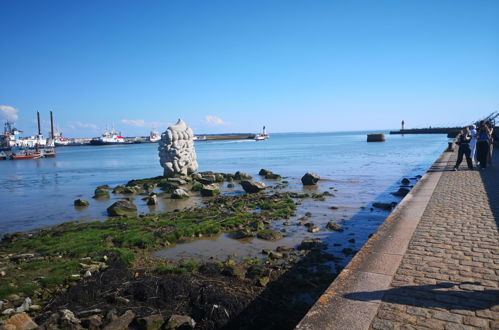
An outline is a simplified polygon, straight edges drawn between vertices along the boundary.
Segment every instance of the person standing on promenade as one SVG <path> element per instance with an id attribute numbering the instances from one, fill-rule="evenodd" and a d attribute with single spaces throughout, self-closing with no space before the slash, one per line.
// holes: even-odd
<path id="1" fill-rule="evenodd" d="M 490 154 L 490 132 L 484 121 L 480 121 L 479 128 L 477 133 L 477 137 L 476 156 L 479 163 L 479 167 L 483 169 L 487 167 L 489 154 Z"/>
<path id="2" fill-rule="evenodd" d="M 476 127 L 475 125 L 471 125 L 469 128 L 470 136 L 471 136 L 470 145 L 470 157 L 472 160 L 475 165 L 476 163 L 476 156 L 475 154 L 476 150 L 477 134 Z"/>
<path id="3" fill-rule="evenodd" d="M 489 166 L 492 165 L 492 155 L 494 146 L 493 135 L 493 127 L 491 122 L 489 121 L 488 121 L 485 123 L 488 130 L 489 136 L 489 151 L 488 164 Z"/>
<path id="4" fill-rule="evenodd" d="M 457 144 L 459 145 L 458 153 L 458 157 L 456 163 L 454 167 L 454 171 L 457 171 L 463 159 L 463 154 L 466 158 L 467 164 L 469 169 L 472 170 L 473 168 L 473 163 L 471 158 L 470 155 L 471 154 L 470 145 L 471 136 L 467 127 L 463 129 L 462 130 L 458 138 Z"/>

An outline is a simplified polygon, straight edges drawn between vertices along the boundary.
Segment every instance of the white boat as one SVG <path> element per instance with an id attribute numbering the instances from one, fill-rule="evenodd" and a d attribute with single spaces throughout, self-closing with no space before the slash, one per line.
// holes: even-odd
<path id="1" fill-rule="evenodd" d="M 205 136 L 194 136 L 193 139 L 195 141 L 206 141 L 207 139 L 207 137 Z"/>
<path id="2" fill-rule="evenodd" d="M 70 143 L 69 139 L 67 139 L 62 136 L 62 132 L 58 129 L 54 132 L 54 142 L 55 146 L 66 146 Z"/>
<path id="3" fill-rule="evenodd" d="M 112 130 L 105 130 L 101 137 L 92 139 L 89 144 L 96 145 L 105 145 L 122 144 L 126 143 L 125 139 L 121 136 L 121 133 L 117 132 L 113 126 Z"/>
<path id="4" fill-rule="evenodd" d="M 157 142 L 161 139 L 161 135 L 158 131 L 153 129 L 150 133 L 149 140 L 149 141 L 153 143 Z"/>
<path id="5" fill-rule="evenodd" d="M 254 138 L 255 141 L 263 141 L 269 138 L 269 136 L 266 131 L 266 128 L 267 127 L 263 126 L 262 134 L 256 134 Z"/>

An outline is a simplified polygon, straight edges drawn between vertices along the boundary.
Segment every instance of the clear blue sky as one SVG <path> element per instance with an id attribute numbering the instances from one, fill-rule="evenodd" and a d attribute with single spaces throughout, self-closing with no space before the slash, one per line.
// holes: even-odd
<path id="1" fill-rule="evenodd" d="M 29 133 L 35 133 L 36 109 L 41 110 L 43 119 L 48 120 L 48 110 L 53 109 L 58 123 L 66 136 L 98 136 L 105 125 L 113 123 L 126 135 L 147 135 L 154 121 L 161 130 L 181 116 L 198 133 L 235 132 L 256 132 L 265 124 L 270 132 L 321 131 L 398 128 L 402 119 L 411 127 L 465 124 L 499 109 L 499 1 L 468 0 L 433 1 L 204 1 L 45 1 L 1 0 L 0 7 L 2 22 L 0 32 L 0 103 L 3 116 L 18 116 L 17 126 Z"/>

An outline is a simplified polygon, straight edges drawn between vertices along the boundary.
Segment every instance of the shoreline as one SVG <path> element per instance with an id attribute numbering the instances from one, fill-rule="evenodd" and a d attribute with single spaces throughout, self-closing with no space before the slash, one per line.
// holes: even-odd
<path id="1" fill-rule="evenodd" d="M 362 291 L 382 292 L 388 288 L 407 248 L 414 232 L 442 175 L 442 170 L 453 153 L 445 149 L 427 172 L 390 214 L 376 232 L 365 244 L 338 276 L 324 292 L 295 328 L 299 330 L 318 329 L 368 329 L 378 310 L 381 297 L 375 296 L 354 301 L 343 297 Z"/>

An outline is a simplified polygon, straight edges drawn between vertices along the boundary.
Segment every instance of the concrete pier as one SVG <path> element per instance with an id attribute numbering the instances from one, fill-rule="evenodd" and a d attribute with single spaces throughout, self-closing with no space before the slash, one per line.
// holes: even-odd
<path id="1" fill-rule="evenodd" d="M 495 153 L 494 166 L 486 169 L 469 171 L 462 166 L 460 171 L 452 171 L 458 152 L 444 152 L 420 181 L 389 216 L 378 230 L 345 268 L 298 325 L 298 329 L 499 329 L 499 154 Z"/>

